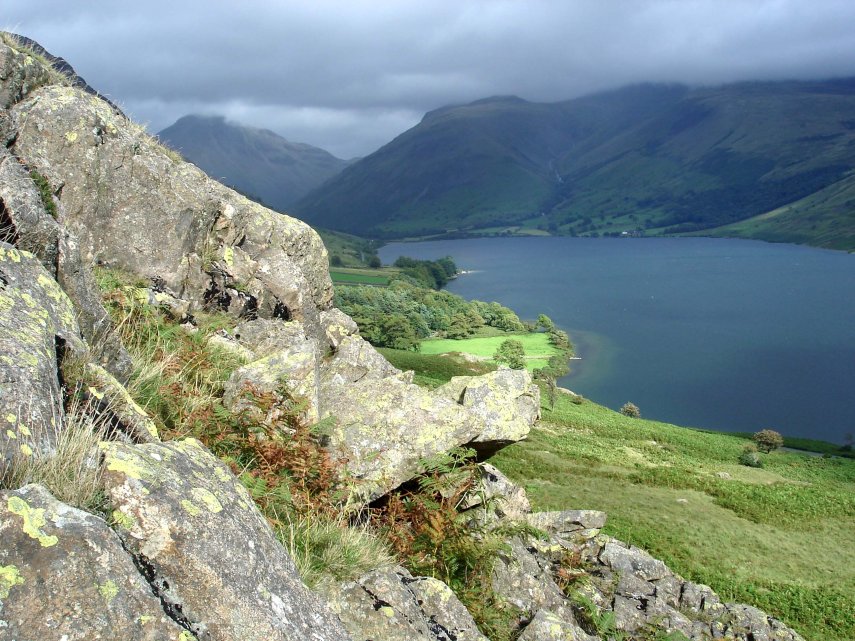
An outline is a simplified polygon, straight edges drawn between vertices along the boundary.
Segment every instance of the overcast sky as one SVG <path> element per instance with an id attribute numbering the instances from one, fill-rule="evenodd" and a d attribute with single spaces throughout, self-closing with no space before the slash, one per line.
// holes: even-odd
<path id="1" fill-rule="evenodd" d="M 855 0 L 341 0 L 243 0 L 1 0 L 0 27 L 35 39 L 51 52 L 67 59 L 92 86 L 113 99 L 154 134 L 187 113 L 220 114 L 240 123 L 270 128 L 293 142 L 309 142 L 344 158 L 370 153 L 419 121 L 426 110 L 498 94 L 514 94 L 533 101 L 555 101 L 636 82 L 655 81 L 714 84 L 739 80 L 855 76 Z"/>

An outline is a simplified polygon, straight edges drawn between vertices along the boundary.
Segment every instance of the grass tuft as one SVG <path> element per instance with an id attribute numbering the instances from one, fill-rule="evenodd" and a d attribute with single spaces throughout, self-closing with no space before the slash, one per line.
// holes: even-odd
<path id="1" fill-rule="evenodd" d="M 30 456 L 20 455 L 5 464 L 0 458 L 0 489 L 17 489 L 31 483 L 44 485 L 58 501 L 88 512 L 104 514 L 106 500 L 101 483 L 101 470 L 99 460 L 98 443 L 105 436 L 106 426 L 102 420 L 94 419 L 88 405 L 73 400 L 60 427 L 56 428 L 54 437 L 55 449 L 50 453 L 36 452 Z"/>

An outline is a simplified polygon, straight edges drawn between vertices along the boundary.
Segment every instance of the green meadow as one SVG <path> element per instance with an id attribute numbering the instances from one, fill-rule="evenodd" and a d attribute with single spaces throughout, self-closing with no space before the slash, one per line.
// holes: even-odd
<path id="1" fill-rule="evenodd" d="M 544 333 L 510 334 L 502 333 L 494 336 L 481 336 L 464 339 L 432 339 L 421 341 L 421 354 L 431 355 L 458 352 L 474 355 L 492 362 L 493 355 L 503 341 L 511 338 L 520 341 L 524 346 L 526 357 L 526 367 L 530 370 L 545 367 L 549 357 L 561 352 L 550 344 L 548 334 Z"/>
<path id="2" fill-rule="evenodd" d="M 340 268 L 338 269 L 330 269 L 330 276 L 334 284 L 361 285 L 387 286 L 390 280 L 389 276 L 385 275 L 379 270 L 346 268 Z"/>
<path id="3" fill-rule="evenodd" d="M 855 460 L 780 451 L 761 455 L 763 468 L 740 466 L 738 458 L 749 439 L 745 436 L 697 430 L 653 421 L 629 418 L 580 397 L 560 393 L 552 410 L 544 399 L 542 419 L 525 441 L 509 446 L 493 457 L 490 461 L 526 489 L 536 510 L 595 509 L 609 514 L 604 532 L 647 549 L 685 578 L 712 586 L 725 600 L 750 603 L 784 620 L 810 641 L 852 641 L 855 616 Z M 416 382 L 434 386 L 446 381 L 460 367 L 450 358 L 385 350 L 384 355 L 397 366 L 416 371 Z"/>

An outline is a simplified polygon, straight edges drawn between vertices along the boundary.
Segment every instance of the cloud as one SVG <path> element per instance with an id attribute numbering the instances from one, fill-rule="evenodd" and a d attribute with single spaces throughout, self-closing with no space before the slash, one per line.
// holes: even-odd
<path id="1" fill-rule="evenodd" d="M 319 145 L 343 156 L 366 154 L 416 122 L 425 110 L 497 94 L 515 94 L 531 100 L 554 101 L 635 82 L 653 81 L 709 84 L 751 79 L 812 78 L 855 74 L 855 4 L 848 0 L 606 0 L 503 0 L 457 1 L 343 0 L 230 2 L 209 0 L 122 2 L 95 0 L 88 2 L 4 0 L 4 25 L 39 40 L 49 50 L 68 59 L 90 83 L 158 130 L 188 112 L 219 113 L 246 124 L 269 127 L 291 140 Z"/>

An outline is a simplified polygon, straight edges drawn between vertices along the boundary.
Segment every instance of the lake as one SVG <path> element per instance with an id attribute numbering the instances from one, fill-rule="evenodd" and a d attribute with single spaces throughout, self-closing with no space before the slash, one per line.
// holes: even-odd
<path id="1" fill-rule="evenodd" d="M 696 238 L 596 239 L 560 237 L 475 239 L 389 244 L 378 252 L 385 264 L 401 255 L 430 259 L 451 255 L 463 273 L 446 288 L 468 299 L 495 300 L 515 310 L 521 318 L 533 319 L 542 312 L 569 333 L 582 360 L 571 362 L 573 370 L 559 384 L 615 410 L 629 400 L 639 406 L 644 417 L 690 426 L 727 431 L 754 431 L 769 427 L 786 434 L 842 443 L 855 426 L 855 255 L 800 246 L 741 240 Z"/>

